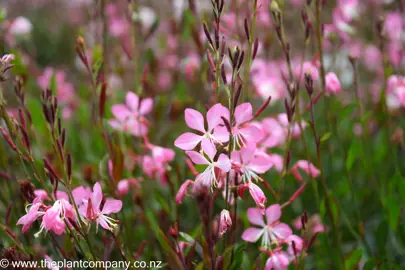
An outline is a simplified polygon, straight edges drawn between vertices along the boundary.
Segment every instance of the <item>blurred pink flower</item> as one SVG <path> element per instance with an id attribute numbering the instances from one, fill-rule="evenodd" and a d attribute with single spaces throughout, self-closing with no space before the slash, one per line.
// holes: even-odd
<path id="1" fill-rule="evenodd" d="M 34 236 L 38 236 L 44 228 L 48 231 L 53 231 L 56 235 L 60 235 L 64 233 L 65 229 L 65 219 L 69 225 L 69 219 L 75 222 L 76 218 L 73 206 L 65 199 L 55 201 L 53 206 L 46 211 L 43 217 L 40 231 Z"/>
<path id="2" fill-rule="evenodd" d="M 175 200 L 176 204 L 181 204 L 183 200 L 187 194 L 188 193 L 188 189 L 191 185 L 192 187 L 194 183 L 192 180 L 186 180 L 180 187 L 176 195 Z"/>
<path id="3" fill-rule="evenodd" d="M 125 104 L 119 104 L 113 105 L 111 110 L 115 118 L 110 120 L 109 121 L 110 126 L 115 129 L 121 131 L 131 134 L 135 136 L 144 136 L 148 131 L 148 122 L 144 116 L 151 112 L 153 105 L 153 101 L 151 98 L 147 98 L 140 100 L 138 96 L 132 92 L 128 92 L 126 96 L 126 100 Z"/>
<path id="4" fill-rule="evenodd" d="M 336 94 L 340 92 L 341 90 L 341 85 L 339 80 L 335 73 L 331 72 L 328 72 L 325 77 L 326 88 L 326 92 L 332 94 Z"/>
<path id="5" fill-rule="evenodd" d="M 296 179 L 297 180 L 301 182 L 303 179 L 299 171 L 299 169 L 303 170 L 306 174 L 312 176 L 310 177 L 316 178 L 320 175 L 320 171 L 310 162 L 305 160 L 300 160 L 295 163 L 295 164 L 291 169 L 291 171 L 293 175 Z"/>

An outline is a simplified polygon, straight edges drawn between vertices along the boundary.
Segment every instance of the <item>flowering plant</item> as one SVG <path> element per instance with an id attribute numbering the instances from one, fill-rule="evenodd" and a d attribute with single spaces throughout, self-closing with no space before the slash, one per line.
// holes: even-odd
<path id="1" fill-rule="evenodd" d="M 0 50 L 0 215 L 0 258 L 9 261 L 71 261 L 85 259 L 89 261 L 163 261 L 162 267 L 170 269 L 401 269 L 405 267 L 405 230 L 402 213 L 405 205 L 404 152 L 405 66 L 405 5 L 403 1 L 355 0 L 224 0 L 152 1 L 64 0 L 57 4 L 47 0 L 24 1 L 16 0 L 0 5 L 0 32 L 4 45 Z"/>

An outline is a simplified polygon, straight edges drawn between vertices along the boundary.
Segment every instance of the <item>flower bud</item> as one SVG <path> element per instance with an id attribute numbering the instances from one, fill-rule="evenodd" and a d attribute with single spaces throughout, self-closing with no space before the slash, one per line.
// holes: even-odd
<path id="1" fill-rule="evenodd" d="M 232 220 L 230 216 L 230 214 L 228 210 L 222 210 L 220 215 L 219 232 L 219 236 L 221 237 L 224 233 L 228 231 L 229 227 L 230 229 L 232 225 Z"/>

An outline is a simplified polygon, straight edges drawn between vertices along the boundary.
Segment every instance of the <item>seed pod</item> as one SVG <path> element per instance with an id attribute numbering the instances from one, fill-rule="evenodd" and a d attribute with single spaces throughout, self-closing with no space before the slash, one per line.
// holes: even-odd
<path id="1" fill-rule="evenodd" d="M 248 41 L 250 42 L 250 34 L 248 24 L 247 18 L 245 18 L 244 23 L 244 27 L 246 36 Z"/>
<path id="2" fill-rule="evenodd" d="M 2 134 L 5 140 L 12 149 L 13 150 L 17 152 L 17 148 L 16 146 L 9 136 L 9 134 L 7 132 L 4 128 L 0 127 L 0 131 Z"/>
<path id="3" fill-rule="evenodd" d="M 258 38 L 256 38 L 253 46 L 252 60 L 254 60 L 256 58 L 258 50 L 259 42 Z"/>
<path id="4" fill-rule="evenodd" d="M 208 40 L 208 41 L 213 48 L 214 46 L 214 44 L 211 37 L 207 27 L 205 23 L 203 23 L 203 29 L 206 36 Z"/>

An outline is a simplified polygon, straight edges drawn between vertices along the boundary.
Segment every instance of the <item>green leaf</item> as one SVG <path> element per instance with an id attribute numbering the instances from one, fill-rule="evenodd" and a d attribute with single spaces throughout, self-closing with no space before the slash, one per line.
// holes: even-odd
<path id="1" fill-rule="evenodd" d="M 321 138 L 320 141 L 321 143 L 329 139 L 329 137 L 333 134 L 330 132 L 325 133 Z"/>
<path id="2" fill-rule="evenodd" d="M 367 261 L 364 266 L 363 270 L 372 270 L 376 267 L 376 263 L 375 259 L 371 259 Z"/>
<path id="3" fill-rule="evenodd" d="M 346 270 L 357 269 L 362 256 L 362 249 L 359 248 L 350 253 L 349 256 L 346 257 L 345 262 L 345 268 Z"/>
<path id="4" fill-rule="evenodd" d="M 395 195 L 396 194 L 389 194 L 387 197 L 386 202 L 386 206 L 388 213 L 388 222 L 390 226 L 390 228 L 394 231 L 396 231 L 399 221 L 400 215 L 400 205 Z"/>
<path id="5" fill-rule="evenodd" d="M 199 254 L 202 259 L 203 257 L 203 250 L 201 246 L 193 237 L 188 234 L 183 232 L 179 232 L 180 236 L 189 244 L 192 246 L 195 244 L 195 251 Z"/>
<path id="6" fill-rule="evenodd" d="M 348 155 L 346 161 L 346 166 L 347 170 L 350 170 L 352 167 L 354 163 L 358 158 L 362 149 L 360 141 L 356 139 L 355 141 L 354 139 L 349 149 Z"/>
<path id="7" fill-rule="evenodd" d="M 230 245 L 232 246 L 227 247 L 224 253 L 223 254 L 223 269 L 228 269 L 229 266 L 231 261 L 232 251 L 234 247 L 234 245 Z"/>

